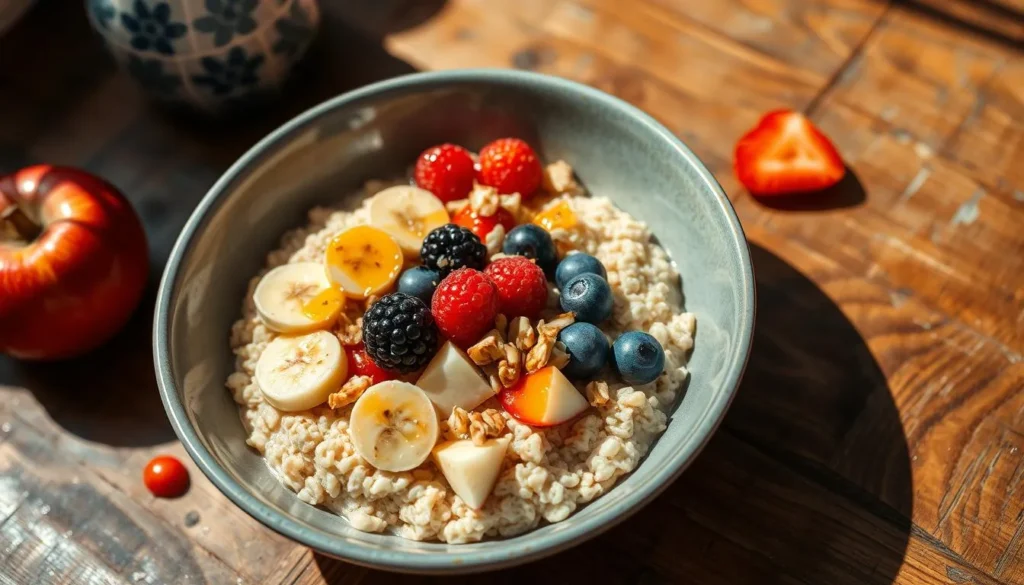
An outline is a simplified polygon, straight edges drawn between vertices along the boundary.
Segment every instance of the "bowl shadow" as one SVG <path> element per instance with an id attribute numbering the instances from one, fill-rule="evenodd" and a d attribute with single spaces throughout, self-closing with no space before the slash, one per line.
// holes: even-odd
<path id="1" fill-rule="evenodd" d="M 486 575 L 483 579 L 494 583 L 556 582 L 653 584 L 687 582 L 729 585 L 785 583 L 873 584 L 888 585 L 894 581 L 909 543 L 912 492 L 909 455 L 898 412 L 884 376 L 861 335 L 841 311 L 813 282 L 766 249 L 751 245 L 759 297 L 759 313 L 752 354 L 744 381 L 721 428 L 690 468 L 652 504 L 598 538 L 547 559 Z M 347 583 L 355 576 L 363 585 L 413 583 L 476 583 L 481 576 L 424 578 L 361 568 L 317 554 L 310 570 L 318 571 L 327 583 Z"/>

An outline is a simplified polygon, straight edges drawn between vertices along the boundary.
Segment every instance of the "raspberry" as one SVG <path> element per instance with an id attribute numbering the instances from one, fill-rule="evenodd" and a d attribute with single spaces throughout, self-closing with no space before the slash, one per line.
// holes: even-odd
<path id="1" fill-rule="evenodd" d="M 473 233 L 479 237 L 482 242 L 486 242 L 487 235 L 498 225 L 503 225 L 506 235 L 516 224 L 515 219 L 509 211 L 503 208 L 498 208 L 497 212 L 491 216 L 482 216 L 476 213 L 467 205 L 452 218 L 452 223 L 470 229 Z"/>
<path id="2" fill-rule="evenodd" d="M 442 280 L 434 294 L 431 309 L 439 331 L 457 345 L 464 348 L 476 342 L 489 330 L 494 327 L 494 320 L 498 311 L 498 291 L 491 279 L 482 272 L 469 268 L 462 268 L 453 272 Z"/>
<path id="3" fill-rule="evenodd" d="M 494 141 L 483 147 L 479 154 L 479 169 L 476 176 L 478 182 L 496 188 L 499 193 L 509 194 L 518 192 L 525 200 L 536 191 L 542 180 L 543 170 L 536 154 L 525 141 L 515 138 L 502 138 Z"/>
<path id="4" fill-rule="evenodd" d="M 430 148 L 423 152 L 417 160 L 414 172 L 415 181 L 418 186 L 429 191 L 444 202 L 466 198 L 473 186 L 474 174 L 474 163 L 468 151 L 459 146 L 451 144 L 442 144 Z"/>
<path id="5" fill-rule="evenodd" d="M 485 270 L 486 275 L 490 277 L 497 287 L 500 311 L 508 317 L 525 316 L 531 319 L 536 319 L 547 304 L 548 294 L 547 282 L 543 270 L 528 258 L 521 256 L 514 256 L 499 259 L 491 263 Z"/>

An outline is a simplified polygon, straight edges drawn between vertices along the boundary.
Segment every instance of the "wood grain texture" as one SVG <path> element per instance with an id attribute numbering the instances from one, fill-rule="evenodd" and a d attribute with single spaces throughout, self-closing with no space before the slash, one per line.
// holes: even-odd
<path id="1" fill-rule="evenodd" d="M 46 0 L 0 42 L 0 171 L 42 161 L 83 166 L 110 179 L 127 193 L 142 216 L 152 243 L 153 285 L 182 223 L 217 176 L 259 137 L 313 103 L 367 82 L 419 69 L 489 66 L 537 70 L 589 83 L 644 108 L 683 138 L 706 162 L 732 198 L 750 240 L 759 294 L 758 326 L 747 376 L 723 427 L 693 466 L 653 504 L 602 537 L 544 561 L 481 577 L 422 579 L 367 570 L 320 556 L 264 529 L 224 498 L 193 466 L 191 492 L 177 500 L 155 500 L 140 485 L 141 467 L 156 452 L 183 456 L 157 400 L 149 348 L 152 293 L 123 334 L 92 357 L 51 367 L 0 361 L 0 462 L 0 583 L 239 583 L 330 584 L 590 582 L 652 585 L 666 583 L 827 585 L 964 583 L 1024 585 L 1024 170 L 1024 59 L 1007 35 L 1018 25 L 1005 15 L 1022 9 L 1021 0 L 887 2 L 882 0 L 387 0 L 325 4 L 325 33 L 279 107 L 241 124 L 211 126 L 168 117 L 144 101 L 104 53 L 76 0 Z M 835 141 L 852 171 L 843 184 L 816 201 L 753 199 L 732 176 L 732 144 L 766 111 L 780 106 L 805 110 Z"/>

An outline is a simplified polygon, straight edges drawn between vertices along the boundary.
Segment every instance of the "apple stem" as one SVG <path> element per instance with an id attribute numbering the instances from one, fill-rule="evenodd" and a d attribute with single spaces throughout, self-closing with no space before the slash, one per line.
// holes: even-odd
<path id="1" fill-rule="evenodd" d="M 27 242 L 31 242 L 41 233 L 41 227 L 30 219 L 17 205 L 10 205 L 0 213 L 0 222 L 12 227 L 19 237 Z"/>

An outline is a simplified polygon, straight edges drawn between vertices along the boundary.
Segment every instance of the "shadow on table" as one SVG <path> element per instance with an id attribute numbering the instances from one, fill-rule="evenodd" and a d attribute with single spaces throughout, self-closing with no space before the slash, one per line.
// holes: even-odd
<path id="1" fill-rule="evenodd" d="M 121 185 L 141 216 L 149 239 L 152 267 L 147 292 L 128 325 L 108 344 L 85 357 L 53 364 L 23 363 L 0 355 L 0 384 L 27 388 L 60 426 L 83 439 L 119 446 L 147 446 L 175 439 L 157 392 L 152 355 L 152 324 L 156 287 L 172 245 L 195 205 L 220 174 L 258 140 L 295 115 L 324 100 L 372 82 L 416 71 L 412 66 L 384 51 L 380 36 L 420 24 L 441 9 L 444 0 L 355 0 L 342 3 L 322 2 L 323 26 L 306 59 L 302 61 L 278 102 L 250 117 L 220 123 L 191 119 L 159 109 L 155 104 L 148 104 L 134 124 L 91 158 L 87 168 L 119 183 L 116 177 L 134 177 L 134 166 L 142 163 L 151 169 L 153 156 L 166 156 L 157 176 L 131 179 L 138 185 Z M 126 75 L 116 71 L 89 27 L 81 1 L 46 0 L 3 39 L 5 51 L 34 53 L 34 42 L 51 34 L 53 12 L 61 12 L 59 45 L 47 44 L 56 77 L 83 74 L 71 72 L 81 53 L 89 56 L 102 74 Z M 0 72 L 10 77 L 13 110 L 37 112 L 37 107 L 21 100 L 50 100 L 48 95 L 19 97 L 18 87 L 32 84 L 33 73 L 17 69 L 14 60 L 0 59 Z M 2 160 L 27 164 L 38 162 L 17 154 Z"/>
<path id="2" fill-rule="evenodd" d="M 811 193 L 795 195 L 769 196 L 754 196 L 755 200 L 763 205 L 777 210 L 791 212 L 807 212 L 849 208 L 861 205 L 866 201 L 866 192 L 859 178 L 851 168 L 847 167 L 845 176 L 839 183 L 832 187 Z"/>
<path id="3" fill-rule="evenodd" d="M 892 584 L 903 559 L 909 537 L 912 496 L 909 454 L 897 411 L 883 374 L 861 336 L 840 310 L 816 285 L 772 253 L 752 245 L 759 298 L 757 333 L 744 383 L 720 431 L 685 474 L 651 505 L 600 537 L 548 559 L 481 577 L 439 578 L 428 579 L 370 571 L 316 555 L 317 567 L 328 583 L 343 583 L 358 571 L 362 585 L 410 583 L 619 583 L 628 584 L 693 583 L 725 585 L 791 583 L 842 585 Z"/>

